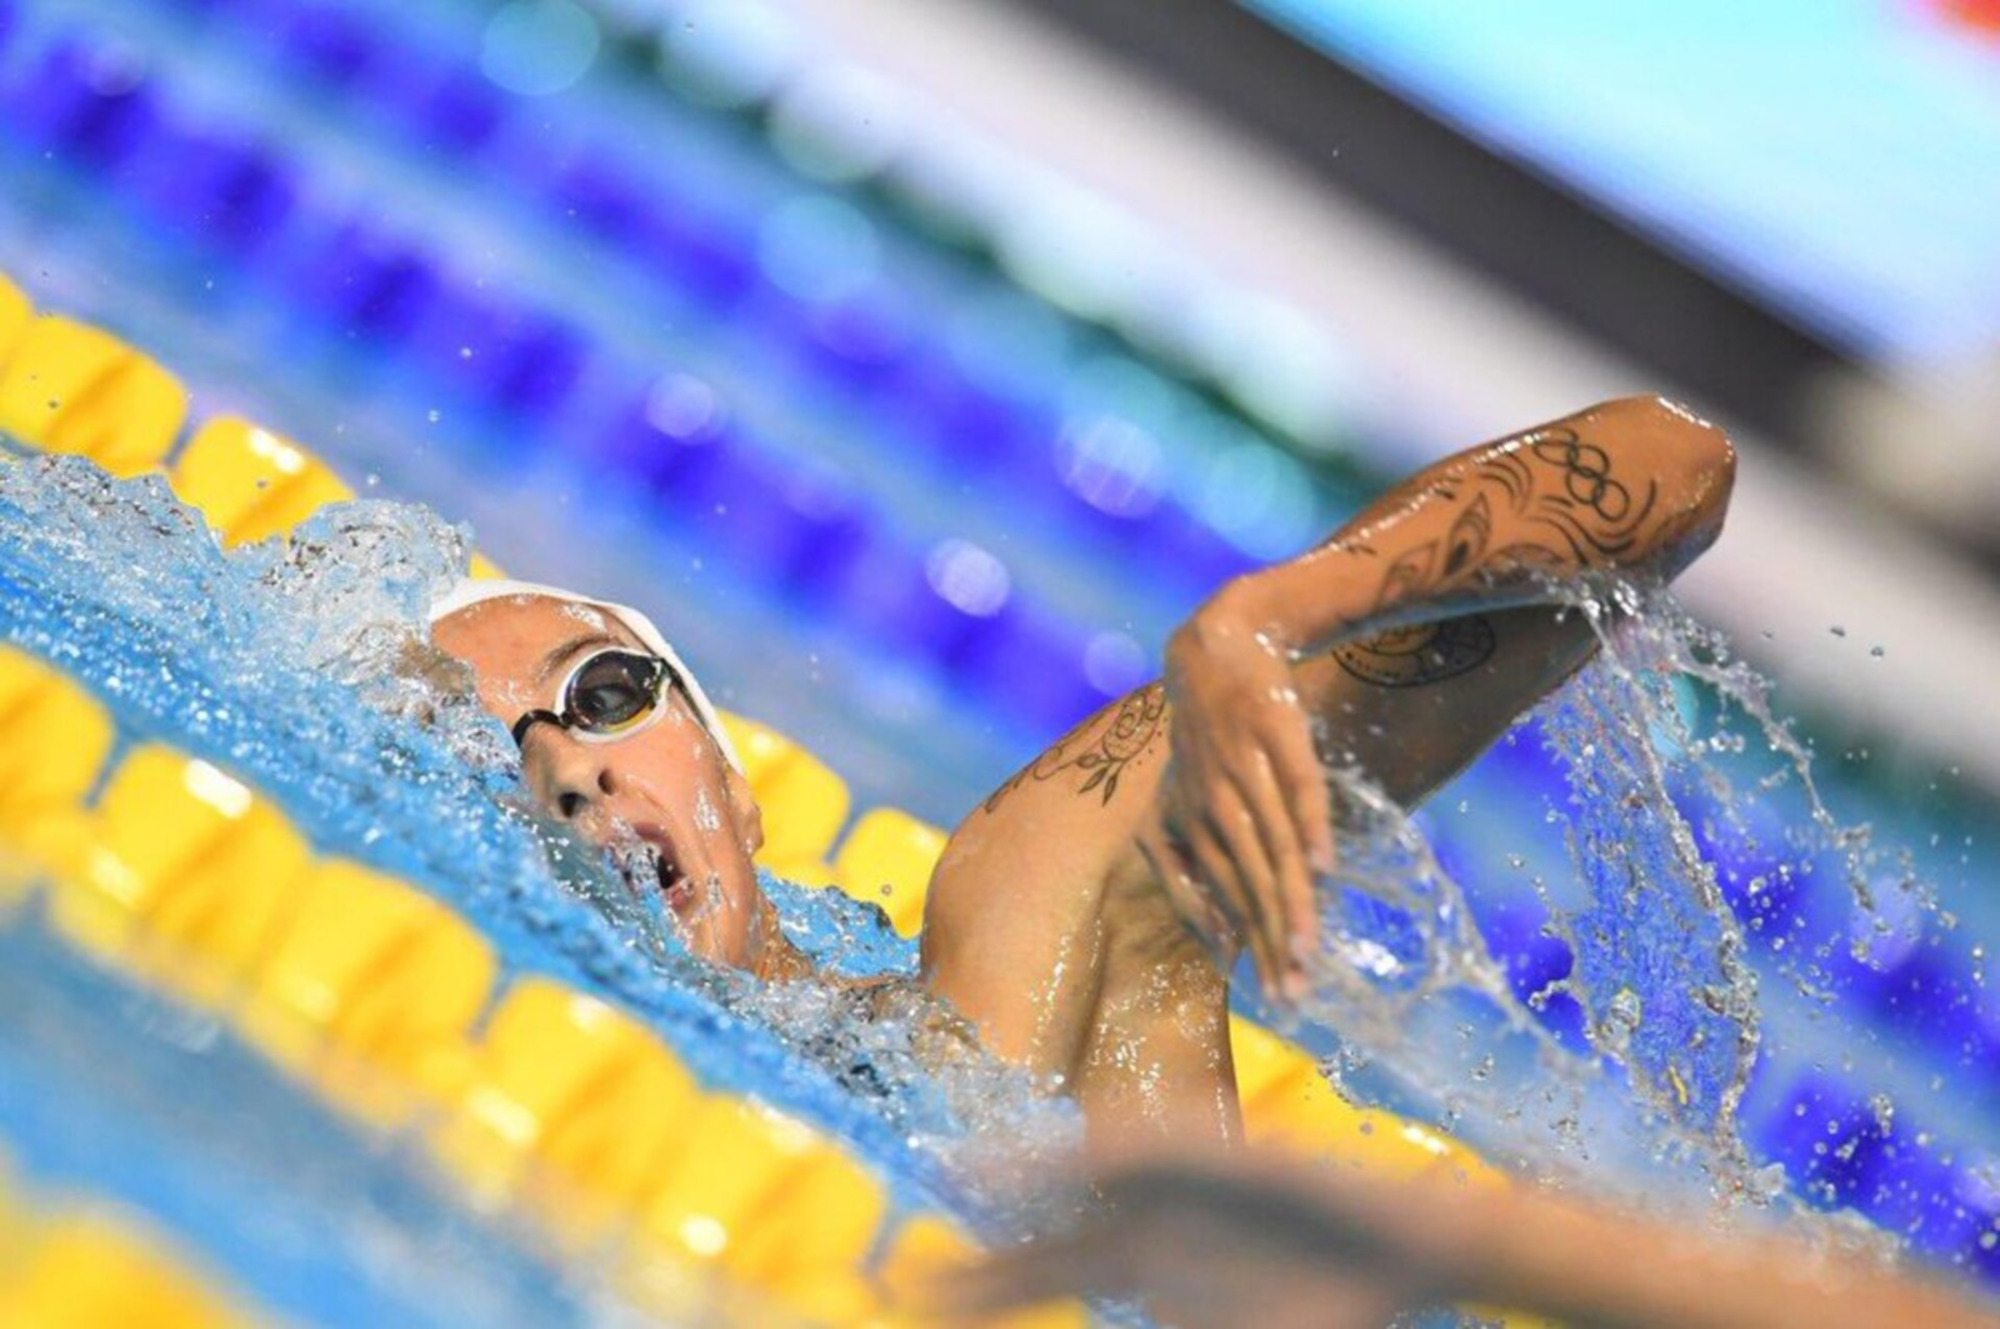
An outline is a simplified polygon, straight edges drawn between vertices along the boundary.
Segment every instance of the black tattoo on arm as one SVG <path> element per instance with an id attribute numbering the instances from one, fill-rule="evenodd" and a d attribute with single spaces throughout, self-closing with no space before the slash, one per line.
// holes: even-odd
<path id="1" fill-rule="evenodd" d="M 1365 538 L 1347 546 L 1356 552 L 1387 559 L 1372 605 L 1377 613 L 1485 581 L 1517 575 L 1560 576 L 1625 560 L 1639 550 L 1665 548 L 1692 525 L 1683 513 L 1660 513 L 1659 487 L 1651 478 L 1639 483 L 1613 474 L 1613 455 L 1564 425 L 1496 446 L 1449 473 L 1405 480 L 1376 504 L 1377 512 L 1434 500 L 1460 506 L 1444 536 L 1415 543 L 1392 553 L 1381 548 L 1382 523 L 1365 528 Z M 1334 648 L 1328 654 L 1354 678 L 1385 687 L 1415 687 L 1455 678 L 1489 661 L 1498 647 L 1493 623 L 1475 613 L 1383 633 Z M 1510 513 L 1514 523 L 1506 544 L 1494 547 L 1498 512 Z"/>
<path id="2" fill-rule="evenodd" d="M 1103 723 L 1104 711 L 1094 714 L 1046 750 L 1035 761 L 1002 784 L 981 806 L 990 815 L 1007 794 L 1027 781 L 1046 782 L 1068 771 L 1082 774 L 1076 793 L 1098 792 L 1101 805 L 1107 805 L 1116 792 L 1121 774 L 1131 762 L 1145 753 L 1163 731 L 1168 710 L 1163 683 L 1156 682 L 1127 695 L 1117 705 L 1108 724 Z"/>
<path id="3" fill-rule="evenodd" d="M 1416 687 L 1436 683 L 1467 673 L 1491 659 L 1498 643 L 1492 624 L 1480 615 L 1467 615 L 1430 624 L 1393 630 L 1365 640 L 1347 643 L 1333 649 L 1329 654 L 1345 672 L 1363 681 L 1389 688 Z"/>
<path id="4" fill-rule="evenodd" d="M 1621 559 L 1639 545 L 1639 533 L 1651 518 L 1658 499 L 1657 483 L 1647 480 L 1642 497 L 1611 475 L 1612 463 L 1606 450 L 1582 441 L 1573 429 L 1557 428 L 1536 436 L 1528 451 L 1554 471 L 1560 483 L 1556 492 L 1537 488 L 1521 511 L 1531 519 L 1553 531 L 1579 562 L 1588 565 Z"/>
<path id="5" fill-rule="evenodd" d="M 1471 504 L 1459 514 L 1447 536 L 1445 562 L 1441 572 L 1443 578 L 1450 579 L 1478 565 L 1490 542 L 1492 531 L 1492 515 L 1484 493 L 1476 496 Z"/>
<path id="6" fill-rule="evenodd" d="M 1388 568 L 1378 592 L 1376 604 L 1377 609 L 1385 609 L 1403 601 L 1423 594 L 1434 582 L 1432 571 L 1436 560 L 1437 546 L 1434 540 L 1410 548 L 1396 558 Z"/>
<path id="7" fill-rule="evenodd" d="M 1649 478 L 1639 487 L 1613 474 L 1613 459 L 1606 449 L 1583 440 L 1574 429 L 1558 426 L 1494 448 L 1450 474 L 1403 482 L 1377 503 L 1392 509 L 1430 500 L 1454 504 L 1471 491 L 1444 537 L 1406 547 L 1389 561 L 1375 595 L 1377 612 L 1465 585 L 1470 580 L 1524 572 L 1560 574 L 1622 561 L 1639 549 L 1659 547 L 1674 537 L 1676 514 L 1660 514 L 1658 484 Z M 1513 515 L 1518 527 L 1508 545 L 1493 549 L 1497 505 Z M 1377 544 L 1357 541 L 1348 548 L 1379 557 Z"/>

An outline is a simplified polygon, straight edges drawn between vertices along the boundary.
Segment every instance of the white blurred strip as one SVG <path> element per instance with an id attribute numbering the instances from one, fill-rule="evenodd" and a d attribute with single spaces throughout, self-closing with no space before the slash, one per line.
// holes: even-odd
<path id="1" fill-rule="evenodd" d="M 1134 252 L 1179 254 L 1191 285 L 1222 283 L 1281 298 L 1329 332 L 1371 397 L 1366 414 L 1395 425 L 1382 435 L 1410 451 L 1387 462 L 1410 465 L 1601 399 L 1640 391 L 1680 395 L 1674 385 L 1611 355 L 1523 301 L 1293 169 L 1271 150 L 1155 81 L 1115 65 L 1034 17 L 990 0 L 789 0 L 787 7 L 812 34 L 807 46 L 867 68 L 921 103 L 931 130 L 991 143 L 1101 197 L 1133 230 Z M 1816 479 L 1752 435 L 1732 426 L 1741 459 L 1737 496 L 1725 538 L 1682 583 L 1686 600 L 1780 679 L 1781 694 L 1906 736 L 2000 792 L 2000 709 L 1988 696 L 2000 652 L 2000 592 L 1913 527 Z M 1328 126 L 1328 152 L 1340 150 L 1338 126 Z"/>

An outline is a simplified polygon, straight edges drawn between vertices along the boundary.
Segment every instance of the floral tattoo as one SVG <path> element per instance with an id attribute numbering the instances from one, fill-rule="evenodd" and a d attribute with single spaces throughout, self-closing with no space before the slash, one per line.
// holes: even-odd
<path id="1" fill-rule="evenodd" d="M 990 814 L 1007 794 L 1026 781 L 1045 782 L 1068 772 L 1081 774 L 1076 793 L 1097 793 L 1103 806 L 1115 796 L 1123 770 L 1150 748 L 1163 730 L 1168 708 L 1163 683 L 1156 682 L 1129 694 L 1118 703 L 1107 724 L 1102 710 L 1083 722 L 996 790 L 982 806 Z"/>

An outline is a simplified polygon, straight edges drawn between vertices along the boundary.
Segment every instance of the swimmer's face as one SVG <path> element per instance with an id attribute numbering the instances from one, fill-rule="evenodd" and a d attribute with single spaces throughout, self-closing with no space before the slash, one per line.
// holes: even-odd
<path id="1" fill-rule="evenodd" d="M 524 732 L 523 767 L 528 786 L 547 811 L 595 843 L 624 849 L 641 842 L 659 855 L 657 878 L 641 887 L 661 890 L 698 955 L 736 967 L 757 971 L 770 925 L 750 857 L 762 842 L 761 820 L 746 781 L 729 763 L 677 685 L 663 694 L 664 714 L 653 723 L 617 740 L 586 742 L 554 723 L 535 723 Z M 577 662 L 607 645 L 646 650 L 615 616 L 535 594 L 484 601 L 443 618 L 433 628 L 434 643 L 474 669 L 481 704 L 509 727 L 531 709 L 562 710 L 562 683 Z"/>

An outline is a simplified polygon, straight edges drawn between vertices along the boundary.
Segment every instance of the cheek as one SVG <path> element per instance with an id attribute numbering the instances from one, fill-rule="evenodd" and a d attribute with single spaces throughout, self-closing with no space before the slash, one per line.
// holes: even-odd
<path id="1" fill-rule="evenodd" d="M 692 808 L 704 832 L 710 831 L 709 819 L 714 818 L 719 827 L 725 789 L 715 762 L 715 750 L 698 724 L 670 714 L 649 730 L 633 739 L 624 764 L 629 778 L 645 786 L 648 793 L 658 801 L 675 803 Z"/>
<path id="2" fill-rule="evenodd" d="M 694 818 L 697 829 L 706 835 L 713 835 L 722 830 L 723 820 L 716 798 L 712 796 L 710 789 L 705 785 L 697 790 L 694 811 Z"/>

